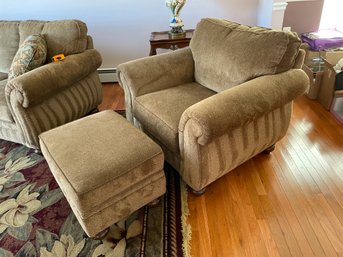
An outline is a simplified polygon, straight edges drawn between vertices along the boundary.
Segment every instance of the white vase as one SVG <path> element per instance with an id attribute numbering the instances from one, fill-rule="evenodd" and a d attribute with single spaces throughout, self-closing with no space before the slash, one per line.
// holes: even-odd
<path id="1" fill-rule="evenodd" d="M 171 20 L 170 21 L 171 33 L 184 33 L 182 28 L 184 25 L 182 20 L 179 16 L 179 14 L 182 8 L 186 2 L 186 0 L 166 0 L 166 5 L 171 11 L 173 16 Z"/>

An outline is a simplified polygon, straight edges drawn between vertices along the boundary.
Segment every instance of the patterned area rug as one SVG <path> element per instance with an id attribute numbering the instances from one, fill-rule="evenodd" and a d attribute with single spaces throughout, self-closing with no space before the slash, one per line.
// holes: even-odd
<path id="1" fill-rule="evenodd" d="M 153 207 L 144 207 L 133 214 L 125 220 L 119 222 L 111 227 L 109 232 L 103 240 L 93 240 L 87 237 L 75 217 L 69 205 L 55 181 L 43 156 L 35 153 L 26 147 L 6 141 L 0 140 L 0 256 L 8 257 L 15 256 L 68 257 L 87 256 L 96 257 L 100 256 L 123 257 L 183 257 L 182 246 L 182 199 L 186 199 L 186 191 L 184 186 L 180 184 L 180 180 L 176 172 L 169 165 L 165 166 L 167 181 L 167 194 L 161 200 L 159 204 Z M 183 216 L 184 222 L 187 217 Z"/>

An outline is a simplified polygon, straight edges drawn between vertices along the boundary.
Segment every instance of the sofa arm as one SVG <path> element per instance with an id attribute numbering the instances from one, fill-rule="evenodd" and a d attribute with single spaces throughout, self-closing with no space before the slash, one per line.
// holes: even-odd
<path id="1" fill-rule="evenodd" d="M 124 89 L 128 87 L 130 94 L 133 98 L 142 95 L 181 84 L 194 81 L 194 63 L 192 54 L 190 48 L 183 48 L 183 49 L 154 56 L 147 57 L 132 61 L 127 62 L 118 66 L 118 73 L 119 83 Z"/>
<path id="2" fill-rule="evenodd" d="M 251 80 L 233 88 L 221 92 L 189 107 L 182 115 L 179 125 L 180 132 L 184 131 L 187 122 L 191 120 L 196 128 L 193 129 L 196 133 L 197 142 L 204 146 L 214 138 L 219 136 L 230 130 L 240 127 L 290 102 L 304 93 L 308 86 L 309 80 L 306 74 L 301 69 L 294 69 L 275 75 L 262 76 L 258 78 Z"/>
<path id="3" fill-rule="evenodd" d="M 101 64 L 102 60 L 100 55 L 96 49 L 90 49 L 83 52 L 83 53 L 66 56 L 65 60 L 58 62 L 49 63 L 15 78 L 7 83 L 5 90 L 6 97 L 9 103 L 10 96 L 14 91 L 14 96 L 21 106 L 25 108 L 35 105 L 70 86 L 71 86 L 96 70 Z"/>

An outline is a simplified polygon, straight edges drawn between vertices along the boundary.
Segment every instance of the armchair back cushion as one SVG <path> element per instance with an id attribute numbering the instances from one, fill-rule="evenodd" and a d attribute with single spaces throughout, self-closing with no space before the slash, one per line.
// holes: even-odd
<path id="1" fill-rule="evenodd" d="M 0 37 L 0 72 L 8 73 L 13 59 L 20 45 L 29 35 L 38 34 L 44 35 L 47 45 L 47 61 L 50 61 L 51 57 L 62 52 L 65 56 L 72 54 L 81 53 L 87 49 L 87 26 L 83 21 L 75 20 L 38 21 L 31 20 L 29 21 L 0 21 L 0 35 L 6 35 L 6 37 Z"/>
<path id="2" fill-rule="evenodd" d="M 260 76 L 280 73 L 289 70 L 294 66 L 299 47 L 301 42 L 297 35 L 292 33 L 286 33 L 265 28 L 257 27 L 251 27 L 224 20 L 210 18 L 200 20 L 197 26 L 193 37 L 190 44 L 195 64 L 195 80 L 200 84 L 214 91 L 219 92 Z"/>

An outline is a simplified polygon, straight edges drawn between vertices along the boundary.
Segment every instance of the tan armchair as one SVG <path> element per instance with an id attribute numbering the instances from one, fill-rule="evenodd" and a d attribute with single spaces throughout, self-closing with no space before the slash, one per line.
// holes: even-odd
<path id="1" fill-rule="evenodd" d="M 61 20 L 57 21 L 0 21 L 0 138 L 20 143 L 32 148 L 39 149 L 38 135 L 45 131 L 79 118 L 96 108 L 102 102 L 102 87 L 97 72 L 102 60 L 100 54 L 94 49 L 91 37 L 87 35 L 87 25 L 79 20 Z M 7 79 L 11 64 L 20 44 L 29 36 L 34 34 L 43 35 L 46 41 L 47 49 L 47 63 L 10 80 Z M 64 61 L 57 62 L 51 62 L 51 57 L 62 52 L 66 56 Z"/>
<path id="2" fill-rule="evenodd" d="M 272 150 L 275 143 L 285 135 L 290 121 L 293 99 L 304 93 L 308 85 L 308 78 L 301 68 L 305 52 L 299 51 L 300 41 L 296 35 L 262 28 L 245 26 L 219 19 L 203 19 L 197 26 L 189 48 L 128 62 L 119 66 L 119 75 L 120 83 L 125 91 L 127 119 L 142 129 L 163 147 L 166 159 L 181 175 L 184 181 L 196 192 L 202 193 L 206 186 L 247 160 L 267 149 Z"/>

